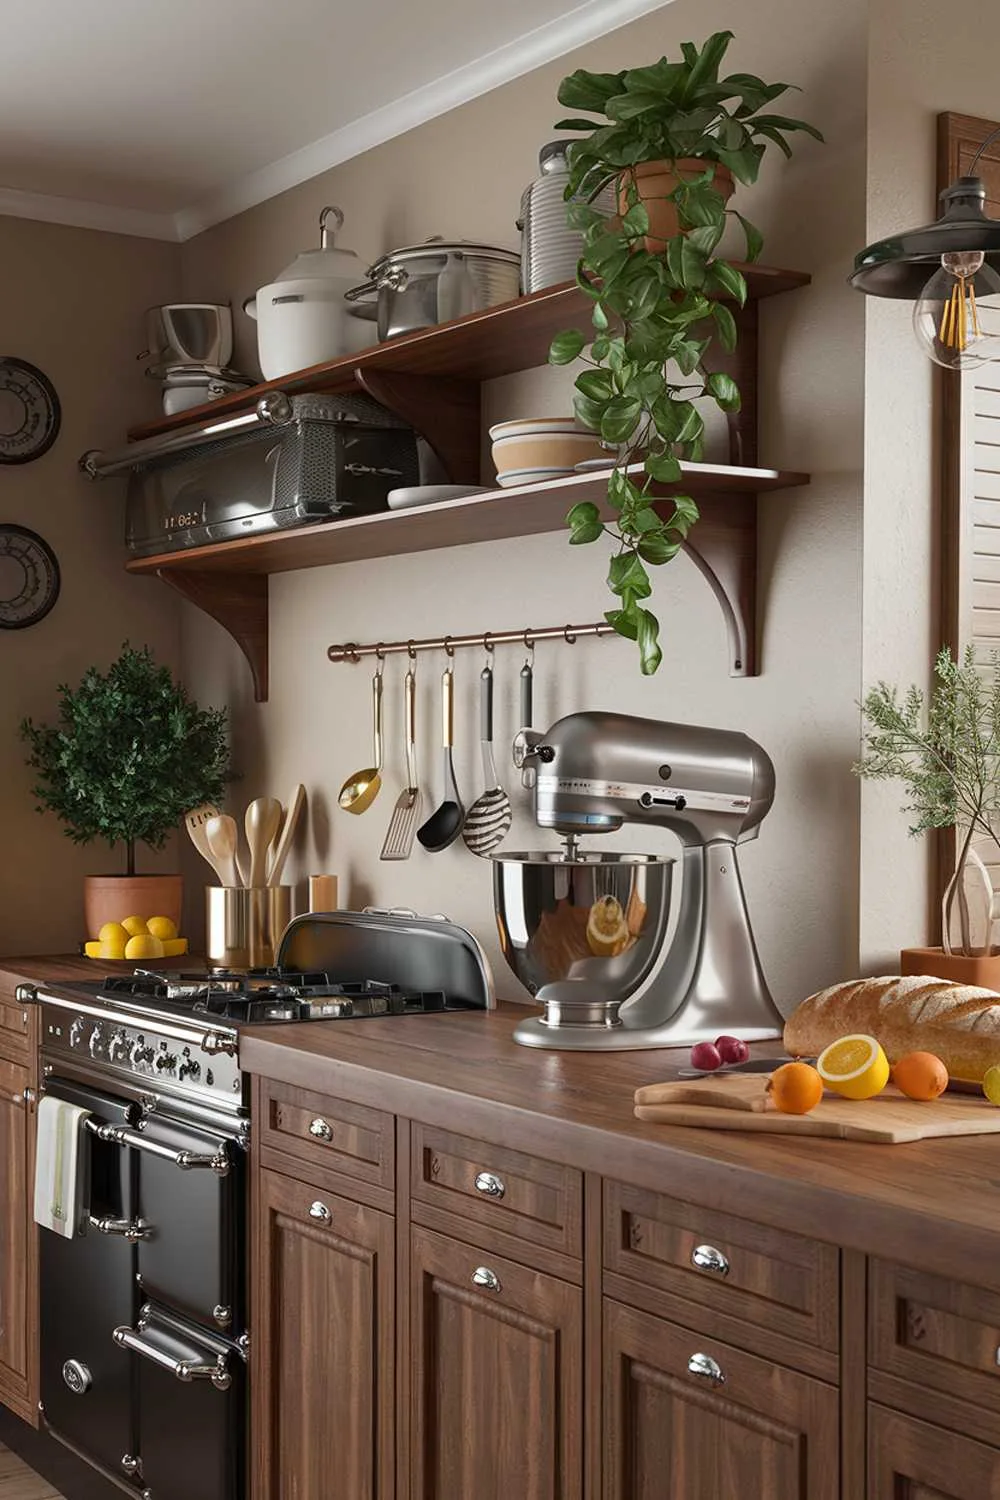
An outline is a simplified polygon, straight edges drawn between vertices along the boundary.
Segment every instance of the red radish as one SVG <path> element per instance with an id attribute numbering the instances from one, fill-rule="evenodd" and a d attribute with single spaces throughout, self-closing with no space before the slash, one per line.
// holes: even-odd
<path id="1" fill-rule="evenodd" d="M 709 1042 L 702 1042 L 695 1045 L 691 1050 L 690 1061 L 692 1067 L 704 1071 L 712 1071 L 718 1069 L 722 1063 L 722 1057 L 717 1047 Z"/>
<path id="2" fill-rule="evenodd" d="M 746 1062 L 751 1054 L 746 1042 L 736 1037 L 723 1034 L 716 1039 L 715 1047 L 724 1063 L 729 1064 L 740 1064 Z"/>

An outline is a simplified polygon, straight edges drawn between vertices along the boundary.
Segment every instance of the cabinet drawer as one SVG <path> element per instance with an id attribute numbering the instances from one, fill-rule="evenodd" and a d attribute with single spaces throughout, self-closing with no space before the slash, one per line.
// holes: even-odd
<path id="1" fill-rule="evenodd" d="M 418 1204 L 425 1203 L 477 1225 L 499 1229 L 529 1242 L 579 1258 L 582 1252 L 582 1178 L 578 1170 L 413 1122 L 411 1186 L 415 1217 L 419 1217 Z"/>
<path id="2" fill-rule="evenodd" d="M 693 1205 L 624 1184 L 605 1183 L 604 1240 L 604 1270 L 634 1283 L 628 1300 L 657 1309 L 653 1300 L 643 1295 L 650 1289 L 709 1305 L 716 1311 L 831 1351 L 839 1346 L 839 1253 L 836 1248 L 729 1215 L 703 1210 Z"/>
<path id="3" fill-rule="evenodd" d="M 869 1295 L 869 1360 L 875 1369 L 973 1405 L 996 1408 L 1000 1400 L 1000 1294 L 873 1259 L 870 1270 Z"/>
<path id="4" fill-rule="evenodd" d="M 5 1049 L 15 1055 L 26 1055 L 31 1028 L 31 1008 L 15 1000 L 13 983 L 3 978 L 0 982 L 0 1050 Z"/>
<path id="5" fill-rule="evenodd" d="M 334 1099 L 271 1080 L 262 1080 L 263 1117 L 260 1129 L 261 1149 L 271 1148 L 311 1165 L 315 1165 L 351 1178 L 391 1189 L 394 1182 L 394 1136 L 392 1115 L 350 1102 Z"/>

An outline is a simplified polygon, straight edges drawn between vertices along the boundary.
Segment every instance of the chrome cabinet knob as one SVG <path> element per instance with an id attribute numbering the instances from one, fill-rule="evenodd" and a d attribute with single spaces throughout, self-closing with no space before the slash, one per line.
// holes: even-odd
<path id="1" fill-rule="evenodd" d="M 104 1029 L 100 1023 L 96 1023 L 91 1032 L 88 1043 L 89 1051 L 92 1058 L 96 1058 L 100 1052 L 104 1051 L 106 1045 Z"/>
<path id="2" fill-rule="evenodd" d="M 318 1140 L 329 1142 L 333 1140 L 333 1130 L 326 1120 L 318 1116 L 312 1120 L 309 1126 L 309 1132 L 310 1136 Z"/>
<path id="3" fill-rule="evenodd" d="M 496 1293 L 502 1291 L 502 1284 L 500 1279 L 492 1269 L 481 1265 L 473 1272 L 472 1281 L 474 1285 Z"/>
<path id="4" fill-rule="evenodd" d="M 720 1251 L 711 1245 L 703 1244 L 695 1247 L 691 1254 L 691 1263 L 695 1268 L 713 1273 L 724 1277 L 728 1275 L 730 1268 L 729 1259 Z"/>
<path id="5" fill-rule="evenodd" d="M 92 1384 L 92 1376 L 88 1367 L 80 1360 L 73 1358 L 64 1362 L 62 1369 L 62 1376 L 65 1384 L 74 1395 L 84 1395 Z"/>
<path id="6" fill-rule="evenodd" d="M 113 1033 L 109 1043 L 108 1050 L 109 1060 L 114 1063 L 123 1061 L 128 1051 L 128 1042 L 127 1035 L 124 1029 L 120 1028 Z"/>
<path id="7" fill-rule="evenodd" d="M 502 1179 L 489 1171 L 483 1171 L 478 1173 L 475 1179 L 476 1190 L 483 1195 L 497 1200 L 502 1199 L 505 1193 L 505 1185 Z"/>
<path id="8" fill-rule="evenodd" d="M 309 1216 L 314 1220 L 325 1224 L 330 1222 L 332 1218 L 331 1212 L 327 1205 L 317 1199 L 311 1205 L 309 1209 Z"/>
<path id="9" fill-rule="evenodd" d="M 715 1385 L 724 1385 L 726 1379 L 723 1370 L 716 1360 L 704 1353 L 696 1352 L 688 1360 L 688 1372 L 700 1379 L 706 1380 Z"/>
<path id="10" fill-rule="evenodd" d="M 34 985 L 26 984 L 18 984 L 15 988 L 14 994 L 16 1002 L 23 1005 L 32 1004 L 37 1000 L 37 989 Z"/>
<path id="11" fill-rule="evenodd" d="M 77 1017 L 73 1021 L 70 1027 L 68 1036 L 69 1044 L 72 1048 L 79 1048 L 83 1042 L 84 1022 L 81 1017 Z"/>

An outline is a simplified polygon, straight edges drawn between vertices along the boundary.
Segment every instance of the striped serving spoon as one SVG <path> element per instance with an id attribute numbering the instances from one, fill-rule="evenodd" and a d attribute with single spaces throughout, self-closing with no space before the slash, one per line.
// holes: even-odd
<path id="1" fill-rule="evenodd" d="M 475 855 L 486 857 L 503 841 L 512 824 L 512 809 L 508 795 L 499 783 L 493 751 L 493 670 L 488 664 L 481 673 L 481 748 L 484 777 L 484 791 L 468 811 L 461 834 L 467 847 Z"/>

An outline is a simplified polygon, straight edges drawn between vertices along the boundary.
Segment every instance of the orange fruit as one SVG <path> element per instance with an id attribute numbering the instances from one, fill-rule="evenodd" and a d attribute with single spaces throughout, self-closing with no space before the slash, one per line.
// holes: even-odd
<path id="1" fill-rule="evenodd" d="M 810 1112 L 819 1102 L 823 1093 L 823 1083 L 814 1067 L 800 1062 L 793 1062 L 782 1066 L 771 1076 L 767 1085 L 767 1093 L 777 1110 L 785 1113 L 802 1115 Z"/>
<path id="2" fill-rule="evenodd" d="M 892 1067 L 891 1080 L 906 1096 L 914 1100 L 929 1101 L 938 1097 L 947 1087 L 949 1077 L 946 1067 L 937 1056 L 929 1052 L 915 1051 L 899 1059 Z"/>

